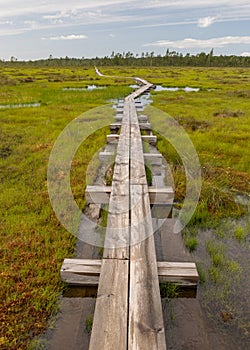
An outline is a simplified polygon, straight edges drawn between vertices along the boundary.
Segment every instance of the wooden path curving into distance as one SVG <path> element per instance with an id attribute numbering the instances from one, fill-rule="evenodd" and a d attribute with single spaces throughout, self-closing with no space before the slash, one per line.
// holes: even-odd
<path id="1" fill-rule="evenodd" d="M 109 135 L 108 142 L 117 142 L 117 146 L 112 184 L 111 188 L 93 186 L 86 189 L 86 195 L 98 193 L 96 200 L 103 203 L 102 195 L 108 193 L 109 199 L 108 220 L 102 260 L 65 259 L 61 272 L 62 278 L 69 283 L 79 285 L 98 285 L 98 291 L 91 337 L 89 350 L 116 350 L 155 349 L 162 350 L 166 349 L 166 344 L 159 284 L 159 275 L 162 280 L 197 285 L 198 276 L 195 264 L 191 263 L 157 263 L 150 203 L 159 201 L 169 204 L 169 198 L 174 196 L 171 188 L 159 190 L 158 199 L 156 190 L 149 189 L 146 176 L 141 132 L 135 104 L 135 99 L 154 86 L 141 78 L 134 78 L 141 87 L 125 98 L 122 117 L 119 124 L 120 130 L 120 135 Z M 148 142 L 156 143 L 156 136 L 148 135 Z"/>

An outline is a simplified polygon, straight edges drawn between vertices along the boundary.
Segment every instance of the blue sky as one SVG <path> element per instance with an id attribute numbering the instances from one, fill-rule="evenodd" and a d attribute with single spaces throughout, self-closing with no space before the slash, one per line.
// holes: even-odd
<path id="1" fill-rule="evenodd" d="M 8 60 L 13 56 L 20 60 L 48 58 L 50 54 L 54 57 L 90 57 L 110 55 L 112 51 L 119 52 L 130 51 L 134 53 L 149 52 L 155 52 L 155 54 L 163 54 L 168 50 L 194 54 L 202 51 L 207 53 L 213 48 L 216 55 L 223 54 L 250 55 L 250 0 L 244 0 L 145 0 L 141 1 L 121 0 L 38 0 L 26 0 L 22 2 L 18 0 L 0 0 L 0 59 Z"/>

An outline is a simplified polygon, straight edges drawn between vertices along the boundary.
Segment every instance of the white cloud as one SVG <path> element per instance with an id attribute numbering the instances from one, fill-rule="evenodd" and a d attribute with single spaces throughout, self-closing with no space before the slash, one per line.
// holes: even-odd
<path id="1" fill-rule="evenodd" d="M 250 36 L 227 36 L 225 37 L 221 37 L 208 39 L 204 40 L 198 39 L 188 38 L 181 40 L 174 41 L 166 40 L 161 40 L 154 42 L 145 44 L 142 46 L 170 47 L 173 48 L 183 49 L 188 48 L 208 48 L 223 47 L 227 45 L 236 44 L 250 44 Z"/>
<path id="2" fill-rule="evenodd" d="M 11 25 L 14 23 L 12 21 L 6 20 L 2 20 L 1 22 L 0 20 L 0 25 Z"/>
<path id="3" fill-rule="evenodd" d="M 44 40 L 51 40 L 55 41 L 66 40 L 80 40 L 89 38 L 85 35 L 81 34 L 80 35 L 70 34 L 71 35 L 66 35 L 54 36 L 46 38 L 41 38 Z"/>
<path id="4" fill-rule="evenodd" d="M 48 18 L 51 16 L 56 16 L 61 13 L 66 13 L 74 11 L 83 11 L 91 13 L 97 13 L 103 9 L 107 11 L 116 9 L 120 10 L 129 9 L 133 9 L 134 11 L 144 9 L 155 9 L 160 8 L 182 10 L 195 8 L 196 9 L 202 9 L 206 8 L 210 9 L 223 8 L 223 12 L 235 10 L 241 11 L 242 16 L 246 14 L 250 7 L 249 0 L 239 0 L 235 1 L 229 0 L 177 0 L 173 1 L 167 0 L 144 0 L 143 2 L 139 2 L 132 0 L 71 0 L 70 2 L 67 0 L 44 0 L 40 2 L 33 0 L 26 0 L 24 3 L 19 0 L 0 0 L 0 6 L 1 10 L 0 15 L 2 18 L 7 16 L 12 17 L 26 15 L 24 16 L 29 16 L 32 14 L 39 14 Z"/>
<path id="5" fill-rule="evenodd" d="M 39 27 L 39 26 L 38 22 L 34 21 L 32 21 L 26 20 L 28 21 L 24 21 L 24 24 L 31 28 L 31 29 L 35 29 Z"/>
<path id="6" fill-rule="evenodd" d="M 203 27 L 203 28 L 211 26 L 215 21 L 216 19 L 216 17 L 208 16 L 209 17 L 200 18 L 198 21 L 198 25 L 199 27 Z"/>
<path id="7" fill-rule="evenodd" d="M 250 52 L 243 52 L 242 54 L 241 52 L 241 56 L 245 57 L 249 57 L 250 56 Z"/>

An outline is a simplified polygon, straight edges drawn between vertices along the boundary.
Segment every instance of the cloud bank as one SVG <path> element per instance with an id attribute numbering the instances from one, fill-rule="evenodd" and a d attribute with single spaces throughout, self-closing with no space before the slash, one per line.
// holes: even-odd
<path id="1" fill-rule="evenodd" d="M 171 41 L 169 40 L 161 40 L 150 43 L 145 44 L 142 46 L 168 47 L 181 49 L 200 48 L 219 48 L 223 47 L 227 45 L 246 44 L 250 44 L 250 36 L 225 36 L 227 37 L 222 37 L 206 39 L 202 40 L 200 39 L 186 38 L 182 40 Z"/>

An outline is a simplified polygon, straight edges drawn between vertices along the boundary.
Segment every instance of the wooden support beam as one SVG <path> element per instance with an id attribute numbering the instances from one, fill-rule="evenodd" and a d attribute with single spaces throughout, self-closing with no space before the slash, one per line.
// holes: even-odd
<path id="1" fill-rule="evenodd" d="M 100 152 L 99 155 L 99 160 L 103 162 L 106 162 L 112 159 L 113 157 L 114 159 L 114 152 L 108 152 L 104 151 L 106 152 Z"/>
<path id="2" fill-rule="evenodd" d="M 115 119 L 117 123 L 121 123 L 123 118 L 123 115 L 117 115 L 116 114 Z"/>
<path id="3" fill-rule="evenodd" d="M 111 134 L 106 136 L 107 143 L 117 143 L 119 139 L 119 135 L 115 134 Z"/>
<path id="4" fill-rule="evenodd" d="M 147 142 L 150 144 L 155 146 L 157 143 L 157 137 L 154 135 L 143 135 L 141 136 L 142 140 L 142 141 Z"/>
<path id="5" fill-rule="evenodd" d="M 153 186 L 148 188 L 150 204 L 156 206 L 172 206 L 174 194 L 173 190 L 171 186 L 167 186 L 162 188 L 153 187 Z M 111 190 L 111 186 L 105 186 L 95 185 L 93 186 L 87 186 L 85 190 L 85 195 L 88 203 L 101 204 L 108 204 L 109 202 Z"/>
<path id="6" fill-rule="evenodd" d="M 148 162 L 153 165 L 162 165 L 162 155 L 158 153 L 144 153 L 144 158 L 145 162 Z M 99 159 L 104 162 L 109 160 L 113 158 L 111 157 L 114 157 L 115 152 L 109 152 L 105 151 L 99 153 Z"/>
<path id="7" fill-rule="evenodd" d="M 102 260 L 94 259 L 64 259 L 60 272 L 62 280 L 70 285 L 77 286 L 90 286 L 97 287 L 99 282 L 100 273 L 101 273 Z M 164 262 L 160 261 L 162 262 L 157 262 L 157 268 L 159 280 L 159 283 L 174 283 L 185 288 L 193 287 L 197 287 L 199 277 L 195 263 L 191 262 Z"/>
<path id="8" fill-rule="evenodd" d="M 162 165 L 162 154 L 158 153 L 144 153 L 144 158 L 146 162 L 148 162 L 153 165 Z"/>
<path id="9" fill-rule="evenodd" d="M 149 131 L 151 130 L 151 124 L 149 123 L 141 123 L 139 124 L 140 130 L 146 131 L 144 130 Z M 115 131 L 119 130 L 121 126 L 121 122 L 118 122 L 110 124 L 110 129 L 111 131 Z"/>
<path id="10" fill-rule="evenodd" d="M 138 119 L 140 123 L 147 122 L 148 122 L 148 117 L 145 115 L 140 115 L 139 114 Z"/>

